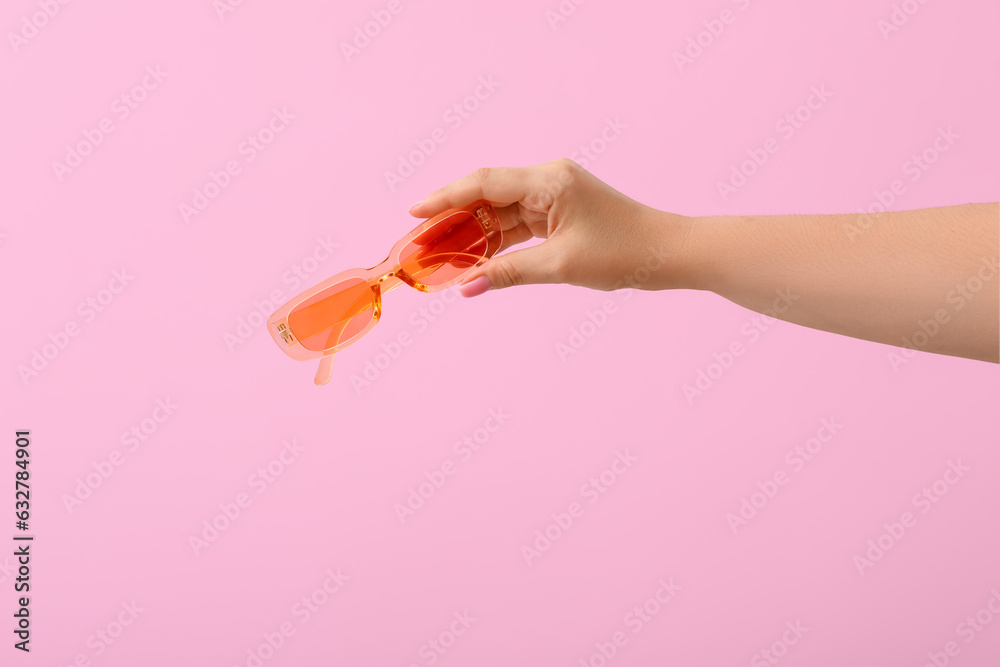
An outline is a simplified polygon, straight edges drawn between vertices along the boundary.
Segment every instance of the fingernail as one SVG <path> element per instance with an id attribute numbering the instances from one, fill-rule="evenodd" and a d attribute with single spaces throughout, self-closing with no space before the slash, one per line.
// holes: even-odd
<path id="1" fill-rule="evenodd" d="M 412 211 L 416 208 L 421 204 L 422 204 L 424 200 L 421 200 L 411 205 L 409 211 Z"/>
<path id="2" fill-rule="evenodd" d="M 460 292 L 463 297 L 474 297 L 482 294 L 492 288 L 489 280 L 484 274 L 466 284 L 461 285 Z"/>

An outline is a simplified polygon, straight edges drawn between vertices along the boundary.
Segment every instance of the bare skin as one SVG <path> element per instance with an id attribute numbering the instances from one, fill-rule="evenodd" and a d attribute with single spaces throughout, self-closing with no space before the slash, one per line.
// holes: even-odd
<path id="1" fill-rule="evenodd" d="M 461 292 L 469 297 L 489 290 L 536 283 L 564 283 L 602 290 L 630 287 L 649 290 L 694 289 L 711 291 L 749 309 L 812 328 L 876 342 L 997 363 L 1000 359 L 1000 293 L 997 269 L 1000 209 L 996 202 L 867 215 L 852 214 L 690 217 L 653 209 L 618 192 L 569 159 L 529 167 L 481 169 L 438 190 L 410 209 L 411 215 L 424 218 L 481 198 L 493 201 L 501 220 L 506 248 L 540 237 L 545 242 L 496 256 L 464 279 Z"/>

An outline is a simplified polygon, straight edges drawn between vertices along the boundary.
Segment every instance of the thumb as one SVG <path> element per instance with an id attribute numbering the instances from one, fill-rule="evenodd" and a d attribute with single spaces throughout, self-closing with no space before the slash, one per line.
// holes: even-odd
<path id="1" fill-rule="evenodd" d="M 493 258 L 470 275 L 460 288 L 461 294 L 466 297 L 473 297 L 492 289 L 499 289 L 521 285 L 559 282 L 558 264 L 550 240 L 536 245 L 504 254 Z"/>

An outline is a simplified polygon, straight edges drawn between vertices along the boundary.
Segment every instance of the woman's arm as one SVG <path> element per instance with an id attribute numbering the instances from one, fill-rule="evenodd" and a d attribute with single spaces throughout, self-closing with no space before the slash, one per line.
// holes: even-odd
<path id="1" fill-rule="evenodd" d="M 801 325 L 873 341 L 994 362 L 998 362 L 998 203 L 978 204 L 878 214 L 689 217 L 653 209 L 608 186 L 574 162 L 565 159 L 529 167 L 481 169 L 434 192 L 410 209 L 413 215 L 425 218 L 483 197 L 495 202 L 504 234 L 504 249 L 535 237 L 547 239 L 542 243 L 496 256 L 468 276 L 461 289 L 464 296 L 475 296 L 488 290 L 534 283 L 566 283 L 603 290 L 633 287 L 650 290 L 678 288 L 710 290 L 742 306 Z"/>
<path id="2" fill-rule="evenodd" d="M 866 215 L 808 215 L 697 217 L 691 226 L 682 260 L 691 286 L 711 291 L 757 312 L 777 310 L 780 319 L 829 332 L 926 351 L 998 362 L 1000 332 L 998 294 L 998 204 L 988 203 Z"/>

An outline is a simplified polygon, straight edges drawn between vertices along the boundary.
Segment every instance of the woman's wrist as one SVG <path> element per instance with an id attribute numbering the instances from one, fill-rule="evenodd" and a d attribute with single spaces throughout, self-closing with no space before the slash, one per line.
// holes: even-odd
<path id="1" fill-rule="evenodd" d="M 651 289 L 686 289 L 715 291 L 721 279 L 717 252 L 713 252 L 711 246 L 716 243 L 725 223 L 724 218 L 691 217 L 658 210 L 653 212 L 654 245 L 666 259 L 655 280 L 656 285 L 651 285 Z"/>

